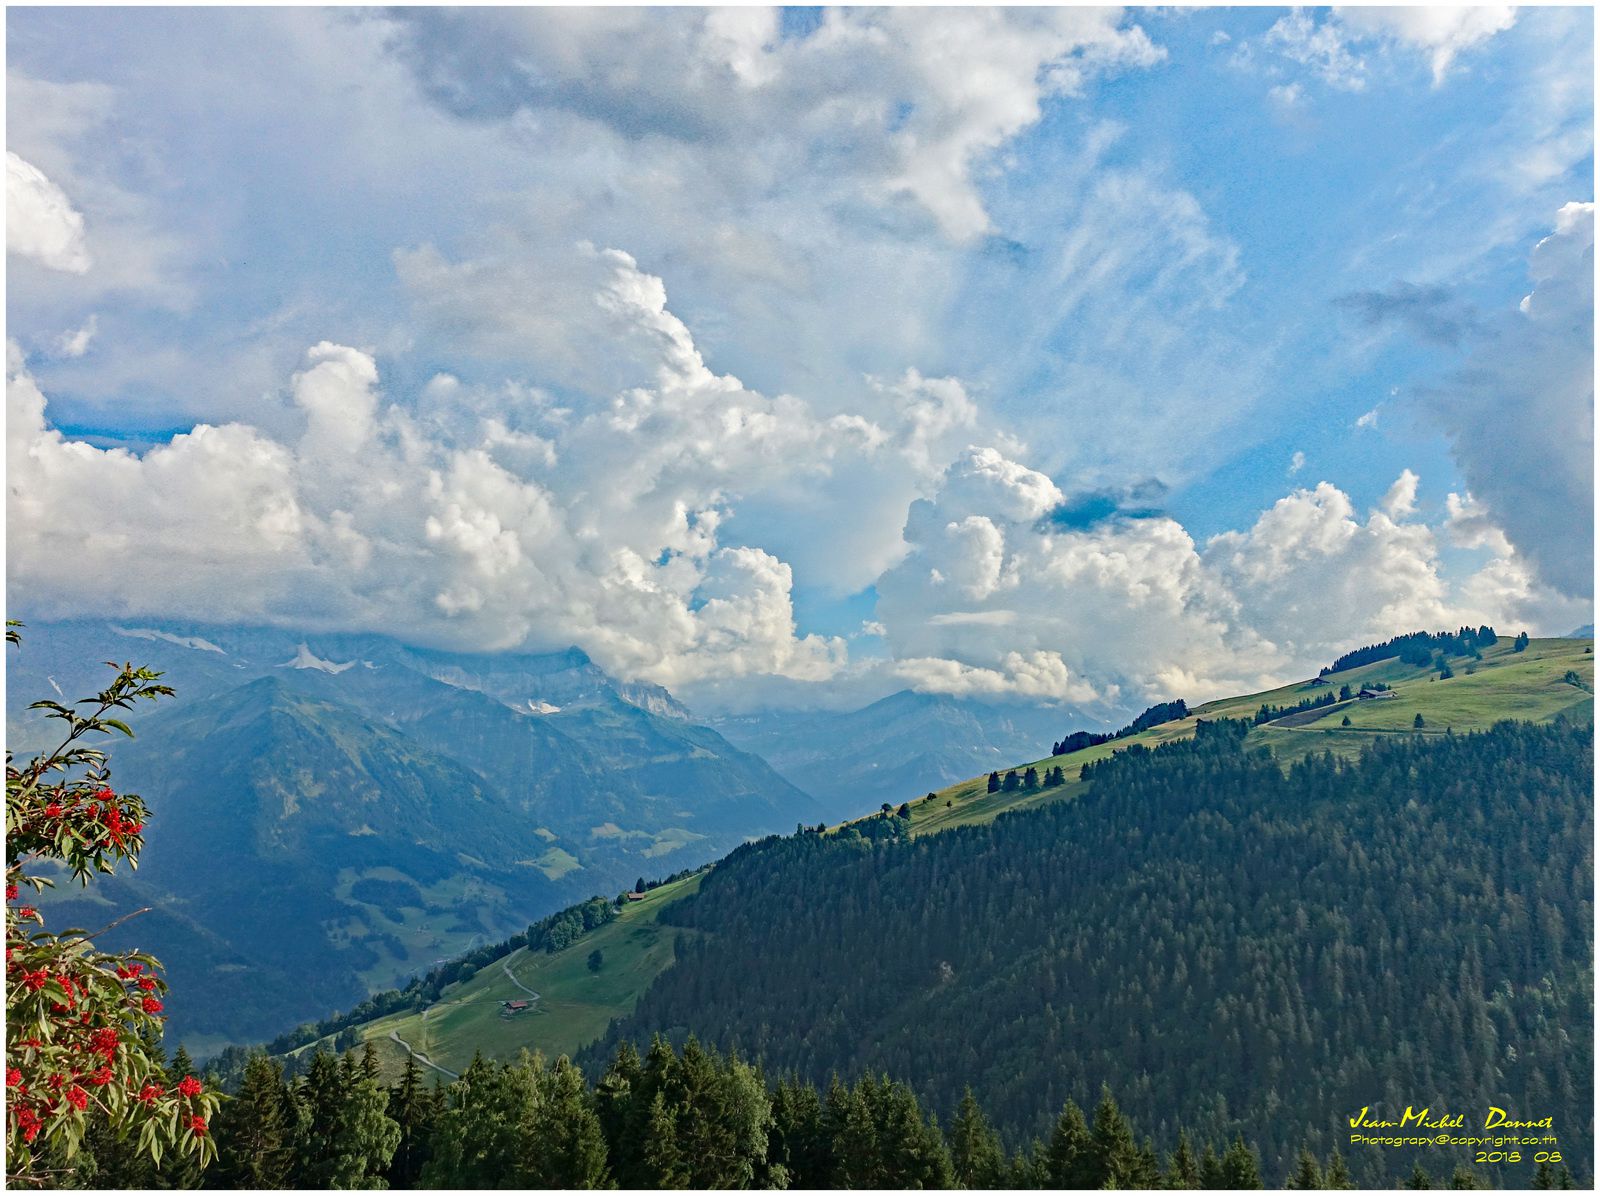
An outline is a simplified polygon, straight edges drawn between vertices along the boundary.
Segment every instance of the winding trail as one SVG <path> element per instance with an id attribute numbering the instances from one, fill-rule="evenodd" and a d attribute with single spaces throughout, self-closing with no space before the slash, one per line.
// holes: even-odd
<path id="1" fill-rule="evenodd" d="M 535 1000 L 540 999 L 540 994 L 528 987 L 519 980 L 511 970 L 509 961 L 511 957 L 507 956 L 501 959 L 503 971 L 512 984 Z"/>
<path id="2" fill-rule="evenodd" d="M 460 1078 L 459 1074 L 443 1067 L 431 1061 L 425 1054 L 414 1049 L 399 1035 L 397 1030 L 391 1030 L 389 1037 L 404 1049 L 415 1059 L 422 1064 L 443 1074 L 453 1080 Z"/>

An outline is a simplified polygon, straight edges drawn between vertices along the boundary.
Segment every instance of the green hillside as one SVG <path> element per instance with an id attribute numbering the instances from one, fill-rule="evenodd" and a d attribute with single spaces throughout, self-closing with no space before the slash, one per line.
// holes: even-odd
<path id="1" fill-rule="evenodd" d="M 968 1088 L 1012 1143 L 1048 1133 L 1067 1098 L 1086 1107 L 1106 1083 L 1141 1126 L 1186 1126 L 1203 1139 L 1252 1141 L 1269 1176 L 1286 1175 L 1299 1149 L 1342 1150 L 1358 1184 L 1393 1187 L 1415 1156 L 1351 1146 L 1344 1118 L 1363 1107 L 1404 1109 L 1414 1090 L 1465 1109 L 1541 1107 L 1573 1160 L 1588 1159 L 1591 1100 L 1593 727 L 1589 723 L 1505 721 L 1486 732 L 1387 736 L 1351 761 L 1323 752 L 1285 768 L 1270 753 L 1248 746 L 1242 722 L 1227 721 L 1145 752 L 1124 751 L 1096 766 L 1080 796 L 981 824 L 913 838 L 900 817 L 873 818 L 839 833 L 778 836 L 738 849 L 706 875 L 698 893 L 666 908 L 662 921 L 701 933 L 582 1064 L 599 1070 L 623 1041 L 646 1045 L 657 1031 L 707 1042 L 815 1083 L 868 1070 L 903 1078 L 946 1124 Z M 1531 1161 L 1491 1173 L 1492 1186 L 1528 1186 Z M 1432 1175 L 1447 1173 L 1462 1153 L 1438 1148 L 1419 1158 Z"/>
<path id="2" fill-rule="evenodd" d="M 1594 672 L 1591 640 L 1535 639 L 1519 654 L 1507 636 L 1476 660 L 1453 661 L 1454 677 L 1436 681 L 1437 669 L 1410 666 L 1392 659 L 1328 675 L 1326 686 L 1310 680 L 1259 693 L 1217 700 L 1194 709 L 1188 717 L 1079 752 L 1016 763 L 1015 768 L 1063 766 L 1067 784 L 1052 789 L 988 794 L 986 774 L 938 790 L 932 796 L 908 794 L 913 837 L 991 822 L 1000 814 L 1073 798 L 1083 791 L 1082 766 L 1137 744 L 1149 746 L 1193 737 L 1199 720 L 1253 718 L 1262 705 L 1285 708 L 1309 697 L 1383 683 L 1400 695 L 1393 699 L 1353 700 L 1252 728 L 1245 744 L 1269 746 L 1282 762 L 1325 751 L 1351 759 L 1377 738 L 1445 735 L 1487 729 L 1500 720 L 1549 721 L 1561 715 L 1590 718 Z M 354 1038 L 377 1043 L 388 1067 L 398 1068 L 404 1050 L 393 1035 L 447 1070 L 459 1071 L 477 1050 L 504 1057 L 524 1047 L 551 1055 L 573 1053 L 603 1033 L 612 1019 L 626 1017 L 655 978 L 673 962 L 675 937 L 697 933 L 664 924 L 658 917 L 666 907 L 697 890 L 704 874 L 660 887 L 624 909 L 619 918 L 552 956 L 518 951 L 450 989 L 429 1009 L 398 1014 L 357 1027 Z M 506 974 L 506 970 L 540 995 L 530 1012 L 503 1019 L 499 1002 L 528 997 Z M 588 972 L 585 961 L 598 948 L 606 961 L 598 975 Z M 1412 725 L 1418 712 L 1426 725 L 1420 733 Z"/>
<path id="3" fill-rule="evenodd" d="M 674 959 L 676 936 L 696 937 L 696 932 L 665 927 L 657 921 L 662 908 L 698 890 L 703 872 L 660 886 L 622 908 L 615 920 L 590 932 L 569 947 L 551 954 L 522 948 L 486 966 L 469 979 L 446 988 L 437 1002 L 422 1010 L 391 1014 L 358 1027 L 354 1041 L 376 1043 L 386 1072 L 397 1075 L 408 1048 L 445 1073 L 460 1072 L 477 1050 L 494 1057 L 510 1058 L 523 1048 L 550 1056 L 576 1055 L 580 1048 L 603 1035 L 612 1019 L 631 1011 L 647 987 Z M 510 1001 L 528 1001 L 527 1010 L 508 1016 L 502 1005 Z M 587 959 L 597 949 L 603 955 L 599 971 L 590 971 Z M 303 1056 L 318 1045 L 309 1043 L 292 1054 Z"/>
<path id="4" fill-rule="evenodd" d="M 1068 783 L 1056 789 L 987 794 L 987 777 L 979 776 L 936 792 L 934 801 L 911 800 L 912 834 L 924 834 L 957 826 L 989 822 L 1000 814 L 1074 796 L 1079 791 L 1082 766 L 1138 743 L 1148 746 L 1193 736 L 1198 720 L 1252 718 L 1262 705 L 1287 707 L 1349 684 L 1352 692 L 1381 681 L 1400 695 L 1393 699 L 1341 701 L 1322 709 L 1312 721 L 1262 724 L 1251 731 L 1247 744 L 1268 746 L 1286 763 L 1313 752 L 1329 751 L 1349 759 L 1371 744 L 1375 735 L 1456 733 L 1486 729 L 1503 719 L 1543 722 L 1561 715 L 1590 717 L 1594 686 L 1593 640 L 1531 639 L 1523 653 L 1514 652 L 1512 639 L 1504 636 L 1477 661 L 1453 661 L 1453 678 L 1437 681 L 1437 669 L 1414 667 L 1392 659 L 1327 675 L 1328 686 L 1311 679 L 1264 692 L 1216 700 L 1193 709 L 1188 717 L 1083 751 L 1014 764 L 1014 768 L 1063 766 Z M 1412 724 L 1420 712 L 1426 725 L 1419 733 Z M 1579 677 L 1577 687 L 1564 678 L 1569 670 Z"/>

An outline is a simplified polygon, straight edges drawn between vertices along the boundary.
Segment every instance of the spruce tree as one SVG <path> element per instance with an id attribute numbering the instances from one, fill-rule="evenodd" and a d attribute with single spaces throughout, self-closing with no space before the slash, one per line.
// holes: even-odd
<path id="1" fill-rule="evenodd" d="M 1413 1163 L 1413 1168 L 1404 1185 L 1409 1190 L 1429 1190 L 1432 1186 L 1432 1181 L 1430 1176 L 1423 1168 L 1419 1160 Z"/>
<path id="2" fill-rule="evenodd" d="M 1263 1187 L 1259 1169 L 1259 1162 L 1253 1149 L 1247 1146 L 1241 1135 L 1236 1137 L 1222 1157 L 1222 1170 L 1225 1187 L 1232 1189 L 1259 1189 Z"/>
<path id="3" fill-rule="evenodd" d="M 631 1041 L 624 1039 L 619 1045 L 611 1063 L 595 1088 L 595 1110 L 608 1145 L 608 1154 L 614 1172 L 619 1178 L 632 1175 L 638 1152 L 638 1138 L 629 1132 L 634 1119 L 635 1102 L 643 1077 L 642 1065 L 637 1050 Z"/>
<path id="4" fill-rule="evenodd" d="M 1340 1152 L 1335 1148 L 1325 1171 L 1325 1184 L 1328 1189 L 1337 1190 L 1350 1190 L 1355 1186 Z"/>
<path id="5" fill-rule="evenodd" d="M 438 1113 L 438 1090 L 427 1087 L 415 1057 L 407 1052 L 400 1082 L 390 1090 L 389 1112 L 400 1129 L 400 1135 L 387 1172 L 389 1187 L 393 1189 L 416 1188 L 428 1156 L 430 1140 Z"/>
<path id="6" fill-rule="evenodd" d="M 1302 1147 L 1298 1154 L 1296 1164 L 1284 1186 L 1289 1189 L 1306 1190 L 1316 1190 L 1324 1188 L 1324 1177 L 1316 1158 L 1306 1147 Z"/>
<path id="7" fill-rule="evenodd" d="M 787 1186 L 793 1188 L 817 1188 L 823 1185 L 831 1173 L 832 1156 L 822 1125 L 823 1112 L 821 1100 L 815 1088 L 808 1084 L 794 1081 L 780 1081 L 774 1089 L 772 1097 L 772 1127 L 769 1132 L 768 1173 L 775 1179 L 778 1167 L 783 1167 Z"/>
<path id="8" fill-rule="evenodd" d="M 525 1110 L 521 1125 L 522 1164 L 517 1179 L 522 1187 L 562 1189 L 589 1189 L 607 1186 L 608 1175 L 606 1142 L 583 1076 L 565 1055 L 560 1057 L 552 1070 L 537 1076 L 538 1098 Z"/>
<path id="9" fill-rule="evenodd" d="M 180 1189 L 191 1189 L 200 1187 L 202 1169 L 198 1155 L 182 1155 L 175 1152 L 162 1158 L 157 1169 L 159 1186 Z M 183 1081 L 197 1078 L 198 1067 L 181 1043 L 166 1070 L 168 1088 L 175 1091 Z"/>
<path id="10" fill-rule="evenodd" d="M 1045 1170 L 1049 1186 L 1059 1188 L 1098 1188 L 1089 1129 L 1081 1110 L 1070 1098 L 1065 1104 L 1053 1130 L 1044 1158 Z"/>
<path id="11" fill-rule="evenodd" d="M 212 1126 L 219 1148 L 216 1176 L 219 1186 L 238 1189 L 275 1189 L 287 1187 L 291 1168 L 288 1137 L 291 1131 L 290 1097 L 281 1066 L 263 1053 L 252 1054 L 245 1067 L 243 1080 L 236 1097 L 222 1106 Z"/>
<path id="12" fill-rule="evenodd" d="M 1137 1186 L 1141 1171 L 1139 1153 L 1131 1127 L 1123 1115 L 1108 1088 L 1102 1088 L 1102 1095 L 1096 1110 L 1090 1134 L 1092 1166 L 1088 1187 L 1124 1189 Z"/>
<path id="13" fill-rule="evenodd" d="M 420 1187 L 479 1188 L 499 1186 L 516 1174 L 520 1155 L 518 1137 L 522 1114 L 534 1098 L 530 1066 L 500 1066 L 476 1054 L 460 1078 L 446 1088 L 446 1101 L 438 1117 Z"/>
<path id="14" fill-rule="evenodd" d="M 1175 1151 L 1169 1158 L 1167 1173 L 1168 1187 L 1178 1189 L 1195 1189 L 1201 1187 L 1201 1180 L 1198 1162 L 1194 1155 L 1187 1132 L 1180 1130 Z"/>
<path id="15" fill-rule="evenodd" d="M 964 1189 L 1002 1187 L 1006 1161 L 999 1138 L 968 1087 L 964 1094 L 948 1133 L 949 1149 L 956 1183 Z"/>
<path id="16" fill-rule="evenodd" d="M 658 1090 L 653 1097 L 646 1116 L 644 1136 L 641 1145 L 640 1173 L 648 1182 L 648 1186 L 660 1189 L 679 1189 L 687 1186 L 687 1176 L 677 1144 L 676 1121 L 666 1103 L 664 1093 Z"/>

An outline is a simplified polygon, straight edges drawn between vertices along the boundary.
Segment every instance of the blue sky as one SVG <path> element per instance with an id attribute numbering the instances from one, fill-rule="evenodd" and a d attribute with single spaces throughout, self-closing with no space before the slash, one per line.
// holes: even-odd
<path id="1" fill-rule="evenodd" d="M 901 686 L 1087 704 L 1219 691 L 1307 668 L 1354 641 L 1469 618 L 1557 633 L 1589 619 L 1592 564 L 1592 13 L 1561 9 L 1396 10 L 482 11 L 35 9 L 8 13 L 10 468 L 30 489 L 8 509 L 10 599 L 35 610 L 384 628 L 418 641 L 486 650 L 580 644 L 610 669 L 671 684 L 708 706 L 861 701 Z M 71 562 L 49 551 L 49 529 L 93 518 L 86 490 L 117 507 L 112 526 Z M 147 572 L 109 592 L 93 578 Z"/>

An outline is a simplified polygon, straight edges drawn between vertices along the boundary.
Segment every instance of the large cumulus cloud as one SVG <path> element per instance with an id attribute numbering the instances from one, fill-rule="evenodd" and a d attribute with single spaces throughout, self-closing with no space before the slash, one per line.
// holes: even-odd
<path id="1" fill-rule="evenodd" d="M 1261 687 L 1313 671 L 1350 645 L 1390 636 L 1401 630 L 1538 619 L 1550 629 L 1583 609 L 1536 584 L 1525 562 L 1469 496 L 1450 495 L 1448 519 L 1436 527 L 1414 517 L 1418 478 L 1407 470 L 1376 509 L 1361 514 L 1345 493 L 1326 481 L 1291 493 L 1260 514 L 1252 526 L 1197 544 L 1174 518 L 1114 514 L 1083 527 L 1051 519 L 1063 497 L 1050 479 L 988 448 L 972 448 L 952 463 L 936 496 L 913 504 L 904 532 L 911 551 L 879 581 L 879 621 L 905 676 L 927 689 L 1044 694 L 1069 701 L 1116 700 L 1132 703 L 1178 694 L 1193 699 Z M 1488 558 L 1454 585 L 1443 576 L 1440 556 L 1444 538 L 1453 545 L 1487 551 Z M 1467 512 L 1480 513 L 1476 538 L 1466 530 Z"/>
<path id="2" fill-rule="evenodd" d="M 800 500 L 835 476 L 888 476 L 909 493 L 933 477 L 974 414 L 958 383 L 915 375 L 880 385 L 874 413 L 822 416 L 797 397 L 763 395 L 708 367 L 686 326 L 667 308 L 665 288 L 623 252 L 583 250 L 593 270 L 589 302 L 619 334 L 613 352 L 630 384 L 604 401 L 560 405 L 546 392 L 510 387 L 490 397 L 439 374 L 409 403 L 386 396 L 372 355 L 325 341 L 311 348 L 289 387 L 298 433 L 277 437 L 242 423 L 198 426 L 141 456 L 68 439 L 47 422 L 45 397 L 13 345 L 8 367 L 11 586 L 37 610 L 159 613 L 406 630 L 415 637 L 484 650 L 579 643 L 616 671 L 675 685 L 751 672 L 818 680 L 844 660 L 843 642 L 795 633 L 791 565 L 763 547 L 728 542 L 722 527 L 743 494 Z M 61 528 L 82 529 L 82 536 L 64 543 Z"/>
<path id="3" fill-rule="evenodd" d="M 1530 258 L 1531 290 L 1516 310 L 1502 313 L 1472 342 L 1466 364 L 1449 380 L 1422 393 L 1422 403 L 1429 416 L 1446 432 L 1469 489 L 1490 509 L 1507 536 L 1547 583 L 1575 598 L 1593 596 L 1593 280 L 1594 204 L 1573 202 L 1560 209 L 1553 232 L 1538 242 Z"/>

